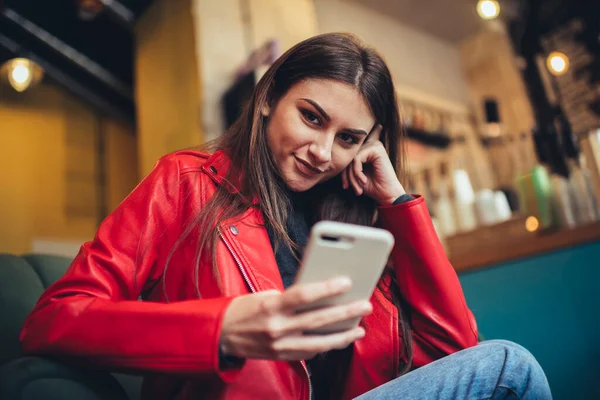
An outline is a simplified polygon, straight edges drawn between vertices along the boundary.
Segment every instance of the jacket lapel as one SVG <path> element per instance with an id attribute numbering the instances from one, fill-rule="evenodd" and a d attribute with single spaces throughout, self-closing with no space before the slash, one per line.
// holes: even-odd
<path id="1" fill-rule="evenodd" d="M 241 216 L 225 221 L 220 228 L 221 233 L 226 244 L 238 264 L 240 271 L 253 291 L 262 291 L 275 289 L 283 292 L 284 288 L 269 238 L 262 215 L 257 208 L 252 207 Z"/>
<path id="2" fill-rule="evenodd" d="M 224 221 L 219 228 L 222 239 L 236 262 L 245 281 L 252 291 L 261 291 L 275 289 L 283 291 L 284 289 L 280 274 L 277 266 L 262 214 L 257 206 L 258 198 L 247 199 L 252 206 L 241 216 Z M 226 177 L 231 165 L 231 161 L 223 151 L 217 151 L 202 165 L 202 170 L 218 185 L 223 185 L 230 193 L 238 194 L 242 176 L 228 179 Z"/>

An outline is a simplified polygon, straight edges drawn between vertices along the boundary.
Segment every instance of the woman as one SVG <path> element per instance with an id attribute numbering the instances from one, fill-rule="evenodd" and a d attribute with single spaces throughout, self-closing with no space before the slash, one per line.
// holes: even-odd
<path id="1" fill-rule="evenodd" d="M 505 396 L 550 398 L 542 369 L 524 349 L 503 341 L 477 345 L 476 323 L 465 303 L 460 284 L 437 239 L 423 199 L 406 194 L 395 172 L 400 162 L 401 131 L 393 83 L 387 67 L 379 55 L 346 34 L 327 34 L 306 40 L 282 55 L 260 80 L 248 107 L 237 122 L 204 152 L 180 151 L 162 158 L 146 178 L 101 225 L 94 240 L 83 247 L 64 277 L 46 291 L 24 325 L 21 338 L 25 353 L 57 356 L 89 365 L 144 374 L 143 399 L 272 399 L 387 398 L 501 398 Z M 370 301 L 294 314 L 296 307 L 347 291 L 351 283 L 343 278 L 311 285 L 292 285 L 311 224 L 323 218 L 371 226 L 375 221 L 394 235 L 396 242 L 390 265 Z M 360 327 L 343 332 L 312 337 L 301 332 L 356 316 L 364 317 Z"/>

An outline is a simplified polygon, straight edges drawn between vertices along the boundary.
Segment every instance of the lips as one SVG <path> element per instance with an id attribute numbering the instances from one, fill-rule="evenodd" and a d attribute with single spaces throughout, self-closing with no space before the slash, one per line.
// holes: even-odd
<path id="1" fill-rule="evenodd" d="M 294 157 L 297 169 L 304 175 L 311 177 L 312 177 L 319 174 L 323 172 L 322 170 L 311 165 L 311 164 L 304 160 L 294 155 Z"/>

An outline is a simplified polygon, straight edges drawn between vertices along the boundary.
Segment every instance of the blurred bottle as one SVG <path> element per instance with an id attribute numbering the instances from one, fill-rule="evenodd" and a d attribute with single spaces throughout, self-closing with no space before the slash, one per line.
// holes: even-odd
<path id="1" fill-rule="evenodd" d="M 452 178 L 454 189 L 454 203 L 456 211 L 456 219 L 458 230 L 463 232 L 472 230 L 477 227 L 477 220 L 474 207 L 475 197 L 472 185 L 467 171 L 463 169 L 457 169 L 452 173 Z"/>
<path id="2" fill-rule="evenodd" d="M 498 190 L 494 192 L 494 209 L 496 214 L 496 218 L 497 222 L 503 222 L 509 220 L 512 216 L 512 208 L 509 203 L 509 201 L 505 193 Z"/>
<path id="3" fill-rule="evenodd" d="M 435 212 L 437 216 L 440 230 L 444 236 L 453 236 L 457 231 L 457 227 L 455 219 L 455 212 L 451 197 L 451 193 L 452 189 L 449 181 L 448 170 L 448 165 L 446 162 L 442 162 L 440 168 L 440 177 L 438 185 L 438 195 L 434 205 Z"/>
<path id="4" fill-rule="evenodd" d="M 512 215 L 511 209 L 505 193 L 500 190 L 482 189 L 475 194 L 475 207 L 479 224 L 486 225 L 491 225 L 503 222 L 510 219 Z"/>
<path id="5" fill-rule="evenodd" d="M 438 212 L 435 207 L 435 205 L 439 197 L 437 192 L 434 188 L 432 174 L 430 170 L 424 170 L 422 176 L 423 180 L 423 195 L 425 199 L 432 221 L 435 230 L 440 241 L 447 253 L 449 250 L 446 240 L 446 234 L 440 225 L 440 220 Z"/>
<path id="6" fill-rule="evenodd" d="M 542 132 L 538 129 L 534 129 L 532 135 L 537 163 L 528 171 L 524 172 L 516 177 L 516 184 L 519 194 L 522 212 L 526 216 L 533 216 L 538 220 L 540 229 L 556 227 L 568 227 L 574 225 L 574 218 L 572 214 L 567 181 L 565 177 L 566 167 L 562 168 L 560 161 L 557 157 L 558 144 L 552 130 Z"/>
<path id="7" fill-rule="evenodd" d="M 573 133 L 569 122 L 563 112 L 560 109 L 556 119 L 557 129 L 561 136 L 561 141 L 569 171 L 569 176 L 568 181 L 573 211 L 577 224 L 584 224 L 599 220 L 597 205 L 591 182 L 591 173 L 582 160 L 582 156 L 576 139 Z"/>
<path id="8" fill-rule="evenodd" d="M 494 192 L 490 189 L 483 189 L 478 191 L 475 195 L 475 208 L 477 217 L 479 224 L 484 225 L 492 225 L 498 222 L 495 207 Z"/>

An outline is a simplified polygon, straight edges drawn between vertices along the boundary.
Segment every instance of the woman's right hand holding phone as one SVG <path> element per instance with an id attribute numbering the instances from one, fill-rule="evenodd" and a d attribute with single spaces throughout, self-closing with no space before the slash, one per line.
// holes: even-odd
<path id="1" fill-rule="evenodd" d="M 331 324 L 370 314 L 373 306 L 366 300 L 344 305 L 328 307 L 297 313 L 297 309 L 307 306 L 320 300 L 338 295 L 348 291 L 351 285 L 350 279 L 341 277 L 323 282 L 294 285 L 284 292 L 268 291 L 241 296 L 232 300 L 224 316 L 221 335 L 221 350 L 224 354 L 241 358 L 267 359 L 293 361 L 310 359 L 319 353 L 344 348 L 365 335 L 364 328 L 358 327 L 337 333 L 311 335 L 303 332 L 315 330 Z"/>

